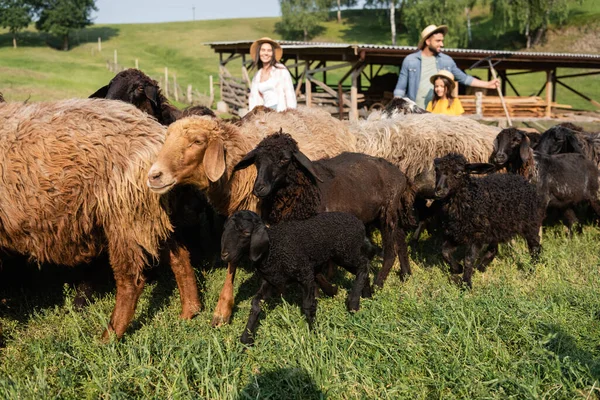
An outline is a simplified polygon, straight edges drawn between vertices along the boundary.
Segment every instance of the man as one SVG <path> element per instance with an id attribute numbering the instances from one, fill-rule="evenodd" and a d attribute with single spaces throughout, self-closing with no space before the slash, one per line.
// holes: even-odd
<path id="1" fill-rule="evenodd" d="M 444 36 L 448 33 L 448 28 L 444 25 L 438 26 L 430 25 L 421 32 L 421 38 L 418 44 L 420 50 L 407 56 L 403 61 L 398 81 L 394 93 L 394 97 L 407 97 L 416 102 L 419 107 L 424 109 L 433 96 L 433 86 L 430 82 L 430 77 L 436 74 L 441 70 L 448 70 L 453 74 L 457 82 L 470 86 L 491 89 L 496 89 L 499 85 L 499 80 L 483 81 L 468 75 L 458 68 L 452 58 L 442 52 Z"/>

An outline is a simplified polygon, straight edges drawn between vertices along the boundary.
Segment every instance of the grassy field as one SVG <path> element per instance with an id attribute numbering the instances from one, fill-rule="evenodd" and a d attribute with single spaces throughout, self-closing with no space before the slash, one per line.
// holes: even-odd
<path id="1" fill-rule="evenodd" d="M 170 272 L 162 271 L 156 281 L 147 287 L 138 306 L 134 323 L 121 341 L 102 345 L 98 339 L 114 304 L 114 288 L 110 284 L 98 291 L 90 305 L 82 311 L 73 306 L 74 292 L 66 282 L 72 275 L 53 268 L 29 271 L 29 284 L 6 284 L 1 306 L 5 345 L 0 351 L 0 398 L 145 398 L 302 399 L 337 398 L 478 399 L 488 398 L 545 399 L 597 398 L 600 394 L 600 277 L 599 273 L 600 231 L 596 226 L 586 226 L 583 233 L 569 240 L 560 226 L 545 230 L 541 263 L 532 266 L 523 240 L 501 246 L 499 256 L 485 273 L 475 273 L 473 291 L 463 291 L 451 281 L 439 254 L 440 241 L 429 236 L 411 250 L 412 277 L 403 284 L 393 272 L 383 289 L 361 303 L 362 309 L 353 316 L 345 311 L 344 300 L 352 277 L 340 274 L 335 280 L 342 288 L 336 298 L 319 298 L 315 330 L 310 332 L 298 306 L 300 294 L 293 289 L 283 298 L 269 302 L 259 326 L 255 347 L 246 348 L 238 342 L 248 315 L 252 296 L 258 283 L 247 269 L 238 272 L 236 303 L 232 324 L 216 329 L 209 326 L 225 271 L 221 268 L 199 267 L 197 275 L 206 308 L 192 322 L 177 319 L 180 308 L 176 285 Z"/>
<path id="2" fill-rule="evenodd" d="M 12 48 L 12 37 L 4 30 L 0 30 L 0 90 L 9 101 L 20 101 L 28 99 L 32 101 L 61 99 L 75 97 L 86 97 L 105 84 L 115 75 L 106 68 L 107 59 L 112 61 L 116 49 L 119 64 L 132 68 L 138 58 L 140 68 L 156 79 L 164 74 L 164 68 L 168 67 L 171 74 L 176 74 L 181 87 L 191 84 L 202 93 L 209 93 L 209 74 L 218 82 L 218 56 L 204 43 L 213 41 L 250 40 L 264 36 L 279 37 L 273 30 L 278 18 L 255 18 L 249 19 L 222 20 L 151 24 L 96 25 L 75 33 L 71 37 L 73 48 L 67 52 L 56 50 L 48 45 L 59 45 L 56 39 L 32 30 L 22 33 L 17 50 Z M 345 19 L 342 25 L 333 20 L 323 23 L 323 32 L 314 41 L 357 43 L 390 44 L 387 15 L 381 10 L 344 11 Z M 573 3 L 568 25 L 550 35 L 551 41 L 542 47 L 544 51 L 564 51 L 599 52 L 600 46 L 596 38 L 599 30 L 596 17 L 600 14 L 600 5 L 594 0 Z M 494 18 L 481 6 L 473 12 L 474 48 L 518 49 L 522 42 L 516 31 L 498 38 L 493 33 Z M 567 79 L 576 89 L 595 99 L 600 99 L 600 76 Z M 536 94 L 546 77 L 542 74 L 531 76 L 518 76 L 511 79 L 523 95 Z M 562 88 L 558 88 L 557 102 L 571 104 L 576 108 L 593 109 L 591 104 Z M 405 29 L 399 25 L 398 45 L 411 45 Z M 97 50 L 97 38 L 102 37 L 102 53 Z M 231 72 L 241 75 L 236 63 Z M 487 75 L 484 71 L 478 74 L 485 79 Z"/>

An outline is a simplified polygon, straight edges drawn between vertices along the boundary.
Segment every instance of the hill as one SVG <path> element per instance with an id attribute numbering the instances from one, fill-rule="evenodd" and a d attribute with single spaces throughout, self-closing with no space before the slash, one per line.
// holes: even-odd
<path id="1" fill-rule="evenodd" d="M 179 85 L 192 84 L 198 91 L 208 93 L 209 74 L 218 82 L 218 57 L 203 43 L 215 41 L 246 40 L 264 36 L 280 38 L 273 30 L 278 18 L 240 19 L 180 22 L 176 23 L 96 25 L 72 34 L 73 48 L 67 52 L 56 50 L 52 46 L 57 44 L 53 38 L 31 29 L 21 35 L 18 48 L 13 50 L 11 35 L 4 30 L 0 30 L 0 90 L 10 102 L 28 99 L 35 101 L 87 96 L 108 82 L 115 75 L 105 67 L 108 60 L 112 61 L 116 49 L 119 64 L 132 68 L 138 58 L 139 67 L 154 78 L 164 75 L 164 67 L 168 67 L 171 74 L 176 74 Z M 539 50 L 557 51 L 598 52 L 600 48 L 598 39 L 599 25 L 595 22 L 600 14 L 600 5 L 592 0 L 586 0 L 572 6 L 570 17 L 565 27 L 554 27 L 548 35 L 549 39 Z M 339 24 L 333 19 L 323 24 L 324 30 L 313 41 L 359 43 L 390 44 L 386 10 L 349 10 L 343 12 L 345 23 Z M 473 14 L 474 48 L 518 49 L 522 45 L 517 31 L 497 38 L 492 33 L 493 18 L 486 7 L 478 7 Z M 588 78 L 577 78 L 570 80 L 573 87 L 596 99 L 600 98 L 600 78 L 593 76 Z M 535 93 L 542 86 L 544 75 L 515 77 L 513 81 L 524 95 Z M 594 109 L 591 104 L 563 89 L 559 89 L 557 102 L 573 104 L 577 108 Z M 405 29 L 399 26 L 398 45 L 410 45 Z M 102 51 L 98 52 L 98 38 L 102 39 Z"/>

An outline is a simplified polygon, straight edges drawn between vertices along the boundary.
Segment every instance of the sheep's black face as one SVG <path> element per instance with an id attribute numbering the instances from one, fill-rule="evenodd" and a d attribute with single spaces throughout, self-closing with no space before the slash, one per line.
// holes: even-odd
<path id="1" fill-rule="evenodd" d="M 503 166 L 514 157 L 518 157 L 521 144 L 526 137 L 525 133 L 514 128 L 509 128 L 501 131 L 496 138 L 494 142 L 494 150 L 491 157 L 491 161 L 499 167 Z"/>
<path id="2" fill-rule="evenodd" d="M 450 154 L 442 158 L 436 158 L 434 162 L 436 178 L 435 191 L 434 193 L 436 198 L 441 199 L 446 197 L 463 184 L 466 174 L 467 176 L 466 165 L 467 165 L 466 160 L 462 155 L 454 154 Z"/>
<path id="3" fill-rule="evenodd" d="M 221 256 L 222 260 L 232 263 L 238 262 L 243 258 L 249 255 L 252 235 L 256 228 L 261 225 L 264 226 L 257 214 L 249 211 L 238 211 L 231 216 L 225 223 L 221 241 Z"/>
<path id="4" fill-rule="evenodd" d="M 576 131 L 559 125 L 551 128 L 543 134 L 535 150 L 544 154 L 552 154 L 569 153 L 573 152 L 578 153 L 582 153 L 583 151 L 576 137 Z"/>
<path id="5" fill-rule="evenodd" d="M 282 150 L 275 152 L 258 152 L 255 159 L 255 164 L 257 171 L 257 176 L 254 187 L 253 192 L 258 198 L 264 198 L 270 195 L 276 189 L 285 185 L 287 175 L 293 156 L 292 152 L 288 150 Z"/>

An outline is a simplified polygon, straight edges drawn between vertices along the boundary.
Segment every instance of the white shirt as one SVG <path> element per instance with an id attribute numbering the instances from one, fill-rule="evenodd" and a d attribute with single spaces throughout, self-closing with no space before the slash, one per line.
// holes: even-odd
<path id="1" fill-rule="evenodd" d="M 268 107 L 276 107 L 278 103 L 278 99 L 276 91 L 275 82 L 271 76 L 269 79 L 263 82 L 258 82 L 258 90 L 262 97 L 263 97 L 264 105 Z"/>
<path id="2" fill-rule="evenodd" d="M 266 81 L 261 83 L 272 81 L 274 93 L 276 97 L 276 101 L 272 104 L 268 104 L 259 90 L 259 86 L 261 78 L 262 68 L 256 73 L 252 81 L 251 90 L 249 97 L 249 111 L 258 105 L 276 106 L 277 111 L 283 111 L 289 108 L 296 108 L 297 104 L 295 90 L 290 73 L 283 64 L 277 63 L 270 71 L 270 78 Z"/>

